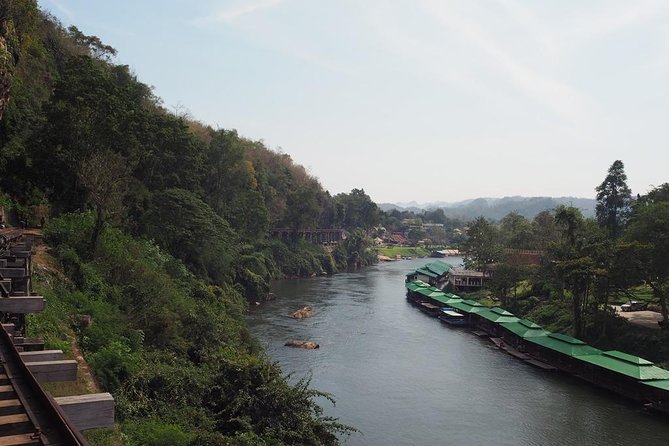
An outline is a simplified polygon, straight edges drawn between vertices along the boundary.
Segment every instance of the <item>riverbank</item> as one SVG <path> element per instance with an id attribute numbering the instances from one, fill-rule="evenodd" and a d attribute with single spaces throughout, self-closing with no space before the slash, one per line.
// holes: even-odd
<path id="1" fill-rule="evenodd" d="M 423 258 L 429 256 L 430 252 L 426 249 L 422 247 L 393 246 L 392 246 L 385 247 L 378 247 L 377 249 L 378 255 L 387 257 L 392 259 L 396 259 L 399 255 L 399 258 L 405 258 L 409 257 L 414 258 Z"/>

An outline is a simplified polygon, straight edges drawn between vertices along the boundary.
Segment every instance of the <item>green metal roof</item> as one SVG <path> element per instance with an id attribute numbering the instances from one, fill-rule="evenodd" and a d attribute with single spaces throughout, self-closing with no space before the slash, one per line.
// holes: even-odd
<path id="1" fill-rule="evenodd" d="M 405 285 L 406 288 L 412 291 L 416 291 L 422 289 L 429 289 L 432 291 L 439 291 L 439 290 L 420 280 L 413 280 L 415 281 L 406 282 Z"/>
<path id="2" fill-rule="evenodd" d="M 615 350 L 607 351 L 603 354 L 612 357 L 631 363 L 641 365 L 653 365 L 652 362 L 642 358 L 622 352 Z"/>
<path id="3" fill-rule="evenodd" d="M 417 289 L 421 289 L 422 287 L 412 282 L 407 282 L 409 283 L 405 283 L 405 287 L 410 290 L 412 291 L 416 291 Z"/>
<path id="4" fill-rule="evenodd" d="M 460 302 L 456 302 L 449 304 L 454 308 L 461 311 L 468 313 L 477 313 L 483 310 L 487 309 L 487 307 L 483 305 L 478 302 L 469 300 L 463 300 Z"/>
<path id="5" fill-rule="evenodd" d="M 434 296 L 430 296 L 430 298 L 435 300 L 445 305 L 451 305 L 454 303 L 459 303 L 463 300 L 459 299 L 456 299 L 450 298 L 447 296 L 442 296 L 444 297 L 439 296 L 435 297 Z"/>
<path id="6" fill-rule="evenodd" d="M 511 313 L 503 309 L 498 307 L 488 309 L 488 308 L 482 310 L 477 313 L 477 315 L 482 317 L 493 322 L 501 323 L 504 322 L 513 322 L 521 320 L 515 316 Z"/>
<path id="7" fill-rule="evenodd" d="M 546 336 L 551 333 L 543 328 L 532 321 L 525 319 L 519 319 L 521 320 L 510 322 L 500 322 L 502 325 L 502 327 L 519 336 L 523 338 L 529 337 L 540 336 Z"/>
<path id="8" fill-rule="evenodd" d="M 557 333 L 551 333 L 545 336 L 527 337 L 526 341 L 531 342 L 572 357 L 583 355 L 596 355 L 601 353 L 601 350 L 591 347 L 581 340 Z"/>
<path id="9" fill-rule="evenodd" d="M 419 287 L 430 287 L 430 285 L 428 283 L 424 282 L 421 280 L 416 280 L 409 282 Z"/>
<path id="10" fill-rule="evenodd" d="M 446 297 L 444 293 L 440 291 L 431 289 L 432 288 L 418 288 L 417 292 L 425 296 L 430 297 L 434 297 L 438 296 L 442 297 L 443 295 L 444 299 Z"/>
<path id="11" fill-rule="evenodd" d="M 424 268 L 426 268 L 435 273 L 441 276 L 448 272 L 452 267 L 451 265 L 442 261 L 437 260 L 437 261 L 432 262 L 425 265 Z"/>
<path id="12" fill-rule="evenodd" d="M 662 380 L 669 379 L 669 371 L 656 366 L 651 362 L 644 359 L 617 351 L 608 351 L 598 354 L 590 354 L 583 356 L 578 356 L 576 359 L 593 364 L 600 367 L 643 381 L 650 380 Z"/>
<path id="13" fill-rule="evenodd" d="M 414 291 L 433 300 L 445 305 L 449 305 L 454 302 L 461 302 L 461 299 L 457 298 L 451 298 L 446 294 L 433 287 L 425 288 L 418 287 Z"/>
<path id="14" fill-rule="evenodd" d="M 439 277 L 439 274 L 435 273 L 424 267 L 416 270 L 416 273 L 428 276 L 428 277 L 435 278 L 435 279 Z"/>
<path id="15" fill-rule="evenodd" d="M 551 333 L 549 336 L 552 338 L 556 339 L 569 344 L 576 345 L 587 345 L 585 342 L 579 339 L 571 337 L 570 336 L 559 333 Z"/>
<path id="16" fill-rule="evenodd" d="M 669 391 L 669 379 L 663 379 L 661 380 L 655 380 L 643 381 L 642 384 L 643 384 L 660 389 L 665 391 Z"/>

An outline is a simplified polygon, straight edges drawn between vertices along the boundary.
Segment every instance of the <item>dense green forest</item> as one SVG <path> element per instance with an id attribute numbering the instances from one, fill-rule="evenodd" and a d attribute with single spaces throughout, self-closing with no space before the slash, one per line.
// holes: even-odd
<path id="1" fill-rule="evenodd" d="M 287 154 L 272 151 L 259 142 L 242 137 L 234 130 L 213 128 L 167 111 L 149 86 L 139 81 L 127 66 L 115 64 L 116 49 L 72 27 L 66 29 L 32 0 L 1 0 L 0 5 L 0 206 L 9 211 L 11 223 L 24 218 L 31 225 L 44 225 L 44 237 L 66 277 L 44 270 L 37 289 L 48 298 L 48 309 L 28 322 L 32 334 L 46 337 L 47 343 L 70 350 L 66 332 L 72 329 L 99 383 L 116 396 L 118 428 L 89 434 L 95 444 L 165 445 L 264 444 L 337 444 L 338 435 L 350 429 L 324 416 L 312 398 L 326 396 L 310 388 L 307 379 L 290 386 L 278 366 L 268 360 L 248 333 L 244 319 L 248 302 L 262 300 L 273 278 L 326 274 L 370 264 L 376 259 L 367 231 L 379 222 L 379 210 L 362 189 L 332 196 Z M 299 231 L 314 228 L 342 228 L 348 238 L 330 249 L 299 239 Z M 290 240 L 275 240 L 268 236 L 272 227 L 290 228 Z M 82 325 L 80 315 L 92 316 L 92 324 Z"/>

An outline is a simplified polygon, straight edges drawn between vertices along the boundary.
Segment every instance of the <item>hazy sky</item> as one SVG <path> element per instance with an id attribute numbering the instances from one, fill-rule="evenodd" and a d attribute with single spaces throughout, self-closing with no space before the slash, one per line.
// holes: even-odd
<path id="1" fill-rule="evenodd" d="M 41 6 L 59 18 L 65 25 L 76 24 L 84 33 L 97 35 L 120 51 L 116 62 L 128 64 L 145 83 L 153 86 L 168 108 L 189 112 L 194 118 L 220 128 L 235 128 L 242 136 L 263 140 L 270 148 L 282 150 L 307 167 L 332 194 L 362 186 L 375 201 L 451 201 L 482 196 L 498 197 L 511 195 L 592 197 L 614 159 L 623 160 L 633 193 L 643 193 L 653 186 L 669 181 L 669 1 L 494 0 L 132 0 L 39 0 Z"/>

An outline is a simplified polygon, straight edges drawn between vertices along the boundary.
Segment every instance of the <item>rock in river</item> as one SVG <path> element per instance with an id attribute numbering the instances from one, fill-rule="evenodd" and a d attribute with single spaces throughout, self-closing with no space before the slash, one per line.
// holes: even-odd
<path id="1" fill-rule="evenodd" d="M 286 341 L 285 346 L 287 346 L 296 348 L 313 349 L 317 349 L 319 348 L 319 344 L 313 341 L 293 340 L 291 340 L 287 342 Z"/>
<path id="2" fill-rule="evenodd" d="M 290 314 L 290 317 L 296 319 L 300 319 L 309 317 L 313 315 L 313 308 L 310 306 L 306 306 Z"/>

